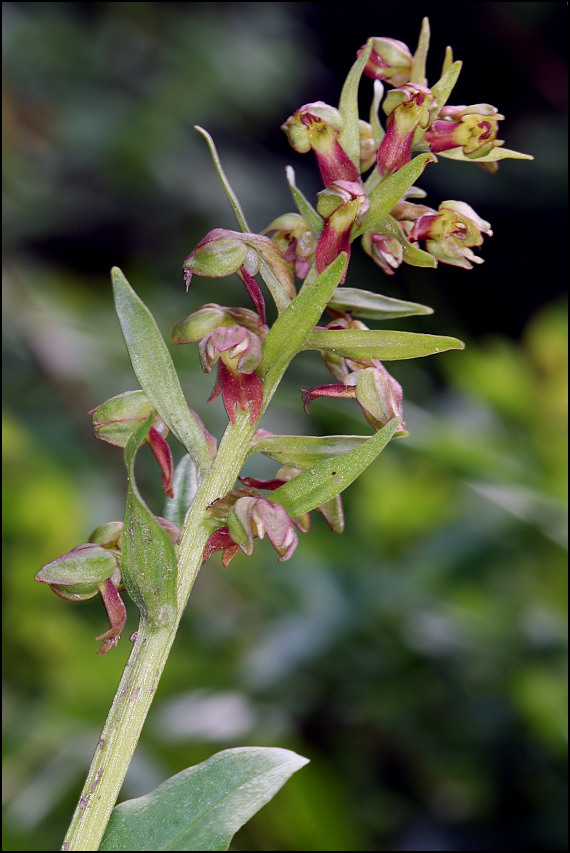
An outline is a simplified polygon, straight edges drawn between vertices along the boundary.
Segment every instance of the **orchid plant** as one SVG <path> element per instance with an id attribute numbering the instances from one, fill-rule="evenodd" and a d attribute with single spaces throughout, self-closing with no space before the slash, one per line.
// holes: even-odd
<path id="1" fill-rule="evenodd" d="M 123 449 L 128 491 L 124 519 L 99 526 L 85 543 L 43 566 L 35 577 L 69 602 L 101 595 L 110 626 L 97 637 L 101 656 L 118 644 L 127 619 L 123 590 L 140 610 L 139 628 L 130 638 L 133 648 L 99 742 L 62 850 L 227 850 L 235 832 L 308 760 L 288 750 L 252 747 L 224 750 L 202 764 L 182 771 L 145 797 L 114 807 L 199 569 L 218 550 L 225 567 L 239 551 L 251 556 L 256 540 L 267 536 L 282 561 L 290 558 L 310 524 L 310 512 L 319 511 L 336 534 L 344 527 L 341 494 L 394 438 L 406 437 L 402 389 L 383 362 L 420 357 L 464 347 L 453 337 L 369 328 L 362 320 L 382 321 L 432 313 L 428 307 L 346 285 L 352 248 L 356 240 L 384 274 L 393 275 L 402 263 L 435 269 L 439 262 L 469 269 L 483 260 L 474 252 L 492 232 L 490 225 L 465 202 L 452 199 L 430 208 L 415 181 L 442 156 L 496 172 L 501 158 L 533 159 L 505 148 L 497 133 L 502 116 L 491 104 L 448 105 L 462 66 L 447 48 L 440 78 L 430 87 L 425 76 L 430 24 L 424 19 L 415 53 L 399 40 L 376 36 L 361 47 L 342 89 L 338 108 L 317 100 L 296 110 L 281 126 L 296 153 L 314 153 L 323 185 L 313 206 L 296 184 L 294 170 L 287 166 L 286 177 L 296 210 L 277 217 L 260 233 L 252 233 L 220 162 L 213 139 L 200 127 L 240 230 L 214 228 L 197 244 L 182 264 L 187 292 L 194 276 L 241 278 L 249 299 L 247 308 L 207 303 L 175 325 L 173 345 L 197 344 L 202 371 L 217 374 L 209 400 L 221 395 L 229 422 L 219 443 L 187 403 L 166 344 L 153 317 L 117 267 L 111 273 L 116 308 L 139 388 L 117 395 L 90 412 L 96 437 Z M 261 427 L 262 418 L 293 357 L 306 349 L 317 352 L 335 381 L 301 390 L 299 404 L 305 408 L 321 398 L 356 399 L 370 430 L 361 435 L 276 435 Z M 135 466 L 138 451 L 148 444 L 158 464 L 167 503 L 163 518 L 152 513 L 137 486 Z M 253 454 L 264 454 L 279 466 L 272 479 L 257 479 L 241 472 Z M 369 120 L 359 118 L 359 90 L 364 77 L 373 79 Z M 185 452 L 175 469 L 168 435 L 180 442 Z M 265 289 L 274 302 L 276 319 L 269 325 Z"/>

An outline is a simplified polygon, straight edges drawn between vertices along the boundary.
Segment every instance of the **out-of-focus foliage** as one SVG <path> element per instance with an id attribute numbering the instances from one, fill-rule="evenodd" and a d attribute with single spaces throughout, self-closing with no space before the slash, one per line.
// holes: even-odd
<path id="1" fill-rule="evenodd" d="M 534 154 L 533 164 L 504 164 L 497 175 L 443 163 L 441 197 L 462 197 L 493 223 L 494 237 L 484 245 L 485 264 L 473 272 L 405 270 L 388 281 L 364 259 L 355 269 L 382 293 L 435 306 L 437 318 L 418 318 L 416 331 L 440 331 L 466 339 L 467 350 L 392 367 L 405 390 L 408 438 L 395 441 L 345 494 L 346 532 L 336 537 L 318 517 L 290 561 L 281 565 L 265 541 L 256 543 L 252 559 L 239 554 L 225 570 L 216 555 L 201 573 L 124 789 L 124 797 L 140 796 L 183 767 L 201 762 L 220 749 L 246 744 L 291 748 L 312 760 L 235 838 L 232 850 L 566 849 L 567 320 L 560 265 L 565 231 L 565 129 L 558 89 L 564 20 L 558 3 L 457 4 L 451 17 L 448 4 L 330 3 L 324 22 L 321 3 L 5 3 L 4 16 L 4 349 L 3 402 L 4 850 L 58 849 L 137 626 L 133 605 L 119 648 L 100 658 L 94 638 L 106 625 L 98 600 L 72 606 L 32 580 L 39 566 L 81 543 L 98 524 L 123 517 L 125 489 L 121 451 L 94 440 L 87 411 L 113 395 L 136 387 L 112 305 L 109 269 L 119 264 L 156 315 L 166 338 L 174 323 L 213 297 L 208 280 L 184 293 L 180 263 L 211 227 L 236 227 L 195 123 L 211 132 L 252 227 L 260 229 L 290 207 L 283 167 L 292 162 L 300 185 L 310 195 L 313 164 L 289 151 L 277 128 L 296 107 L 318 98 L 333 102 L 357 48 L 372 34 L 415 42 L 422 15 L 430 16 L 433 45 L 451 44 L 465 64 L 460 87 L 466 103 L 489 99 L 507 116 L 509 146 Z M 326 381 L 317 354 L 301 354 L 262 425 L 294 433 L 367 432 L 357 406 L 349 401 L 317 401 L 306 417 L 298 389 Z M 190 347 L 172 352 L 190 404 L 218 436 L 226 420 L 220 401 L 205 405 L 212 386 Z M 139 482 L 155 511 L 162 511 L 159 476 L 143 449 Z M 244 288 L 232 279 L 216 282 L 215 302 L 239 305 Z M 254 457 L 246 474 L 272 476 L 270 463 Z M 480 58 L 494 50 L 497 57 L 482 69 Z"/>

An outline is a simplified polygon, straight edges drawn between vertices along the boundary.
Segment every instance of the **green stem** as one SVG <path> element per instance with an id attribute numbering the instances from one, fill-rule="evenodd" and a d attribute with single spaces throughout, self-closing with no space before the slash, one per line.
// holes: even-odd
<path id="1" fill-rule="evenodd" d="M 186 519 L 179 547 L 178 572 L 178 611 L 175 625 L 168 628 L 156 628 L 141 622 L 131 655 L 125 669 L 103 730 L 79 801 L 62 848 L 66 850 L 98 850 L 138 741 L 196 577 L 202 564 L 202 554 L 210 532 L 204 522 L 208 505 L 232 489 L 246 459 L 256 425 L 250 423 L 249 412 L 238 412 L 236 423 L 229 425 L 219 448 L 212 470 L 200 488 Z M 265 407 L 276 386 L 276 381 L 266 392 Z"/>

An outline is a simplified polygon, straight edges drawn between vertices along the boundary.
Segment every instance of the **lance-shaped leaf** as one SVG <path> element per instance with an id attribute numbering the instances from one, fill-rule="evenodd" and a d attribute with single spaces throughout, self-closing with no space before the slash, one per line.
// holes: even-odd
<path id="1" fill-rule="evenodd" d="M 322 232 L 324 223 L 323 219 L 316 209 L 310 203 L 296 185 L 294 169 L 290 166 L 286 166 L 286 176 L 293 199 L 299 212 L 314 236 L 318 238 Z"/>
<path id="2" fill-rule="evenodd" d="M 128 486 L 124 525 L 121 540 L 121 571 L 124 584 L 130 596 L 137 606 L 143 619 L 152 626 L 163 627 L 173 624 L 176 617 L 176 575 L 177 567 L 175 551 L 171 539 L 144 502 L 137 488 L 134 472 L 136 454 L 148 431 L 150 418 L 130 437 L 125 449 L 125 462 L 127 470 Z"/>
<path id="3" fill-rule="evenodd" d="M 453 89 L 456 83 L 462 68 L 462 61 L 454 61 L 451 65 L 443 74 L 439 81 L 430 88 L 435 98 L 440 109 L 446 104 Z"/>
<path id="4" fill-rule="evenodd" d="M 401 427 L 401 418 L 394 418 L 375 434 L 360 445 L 348 452 L 320 462 L 306 469 L 296 477 L 271 493 L 271 500 L 282 505 L 291 517 L 298 517 L 326 503 L 349 486 L 374 460 Z"/>
<path id="5" fill-rule="evenodd" d="M 250 230 L 237 197 L 231 186 L 223 169 L 216 147 L 212 138 L 208 132 L 196 124 L 195 129 L 206 139 L 214 165 L 218 174 L 220 181 L 241 229 L 244 232 L 249 232 Z"/>
<path id="6" fill-rule="evenodd" d="M 428 315 L 433 313 L 433 309 L 421 304 L 404 301 L 363 290 L 343 286 L 336 289 L 328 305 L 338 311 L 347 312 L 359 317 L 378 320 L 385 320 L 416 315 Z"/>
<path id="7" fill-rule="evenodd" d="M 335 355 L 354 360 L 378 359 L 382 361 L 408 359 L 431 355 L 453 349 L 464 349 L 465 345 L 461 340 L 451 337 L 390 330 L 330 330 L 313 330 L 306 339 L 302 349 L 313 349 L 333 352 Z"/>
<path id="8" fill-rule="evenodd" d="M 308 468 L 326 459 L 346 453 L 359 447 L 368 440 L 368 436 L 356 435 L 300 436 L 290 435 L 263 435 L 261 431 L 254 438 L 249 454 L 261 453 L 286 466 L 297 468 Z"/>
<path id="9" fill-rule="evenodd" d="M 426 62 L 430 39 L 430 32 L 429 19 L 425 16 L 422 21 L 418 44 L 414 56 L 410 77 L 411 82 L 421 85 L 425 85 L 426 71 Z"/>
<path id="10" fill-rule="evenodd" d="M 263 360 L 259 371 L 262 377 L 268 378 L 270 372 L 277 374 L 286 367 L 291 360 L 303 346 L 305 340 L 320 318 L 331 296 L 341 280 L 347 261 L 346 253 L 341 253 L 311 284 L 304 287 L 297 296 L 277 318 L 263 344 Z"/>
<path id="11" fill-rule="evenodd" d="M 203 763 L 186 769 L 170 778 L 148 795 L 121 803 L 113 811 L 100 847 L 100 851 L 226 851 L 237 831 L 264 805 L 275 795 L 292 774 L 308 763 L 307 759 L 289 750 L 265 747 L 241 747 L 221 751 Z"/>
<path id="12" fill-rule="evenodd" d="M 339 143 L 355 165 L 359 167 L 360 153 L 360 141 L 358 95 L 358 89 L 362 74 L 370 56 L 372 48 L 372 43 L 370 39 L 349 71 L 342 89 L 338 108 L 343 120 L 342 128 L 338 138 Z"/>
<path id="13" fill-rule="evenodd" d="M 422 173 L 427 163 L 436 162 L 436 157 L 428 152 L 415 157 L 409 162 L 392 174 L 387 176 L 370 191 L 369 198 L 370 204 L 367 214 L 363 217 L 362 226 L 352 232 L 351 238 L 354 239 L 365 231 L 379 229 L 391 211 Z"/>
<path id="14" fill-rule="evenodd" d="M 122 328 L 133 368 L 142 389 L 171 431 L 186 448 L 201 471 L 207 471 L 211 465 L 211 458 L 201 425 L 192 415 L 185 400 L 175 368 L 163 338 L 151 313 L 131 287 L 120 269 L 112 268 L 112 280 L 117 314 Z"/>
<path id="15" fill-rule="evenodd" d="M 534 160 L 533 156 L 512 150 L 499 147 L 495 147 L 486 155 L 479 157 L 466 157 L 462 149 L 459 147 L 440 152 L 438 155 L 449 159 L 475 163 L 487 163 L 494 162 L 505 159 Z"/>

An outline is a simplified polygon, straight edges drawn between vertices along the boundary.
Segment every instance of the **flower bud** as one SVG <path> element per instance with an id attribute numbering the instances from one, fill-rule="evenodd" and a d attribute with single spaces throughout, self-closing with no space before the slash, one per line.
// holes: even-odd
<path id="1" fill-rule="evenodd" d="M 264 320 L 265 310 L 261 291 L 253 276 L 258 272 L 260 259 L 269 265 L 287 298 L 295 298 L 296 291 L 290 270 L 277 248 L 271 239 L 262 235 L 244 232 L 238 232 L 219 228 L 211 231 L 200 241 L 183 263 L 186 286 L 188 290 L 193 274 L 216 278 L 224 277 L 237 272 L 244 282 L 258 312 Z"/>
<path id="2" fill-rule="evenodd" d="M 55 593 L 61 597 L 73 601 L 87 600 L 99 593 L 101 585 L 111 578 L 115 581 L 120 582 L 119 567 L 117 557 L 110 550 L 93 543 L 86 543 L 75 548 L 68 553 L 44 565 L 35 575 L 36 581 L 48 584 Z"/>
<path id="3" fill-rule="evenodd" d="M 92 418 L 95 435 L 99 438 L 115 446 L 124 448 L 134 431 L 153 414 L 152 426 L 164 432 L 165 426 L 149 399 L 142 390 L 121 393 L 115 396 L 89 412 Z"/>
<path id="4" fill-rule="evenodd" d="M 427 88 L 418 84 L 408 83 L 401 87 L 390 91 L 384 101 L 383 108 L 387 116 L 386 133 L 377 151 L 377 165 L 381 175 L 392 174 L 411 160 L 413 142 L 417 129 L 427 129 L 437 113 L 438 105 L 431 91 Z"/>
<path id="5" fill-rule="evenodd" d="M 120 541 L 123 529 L 123 522 L 119 521 L 115 521 L 106 523 L 97 527 L 91 534 L 89 538 L 89 543 L 93 543 L 105 548 L 120 550 Z"/>
<path id="6" fill-rule="evenodd" d="M 183 265 L 185 273 L 187 288 L 193 274 L 215 278 L 224 277 L 237 272 L 244 263 L 248 255 L 248 245 L 233 232 L 219 228 L 211 231 L 199 242 L 191 253 L 185 260 Z"/>
<path id="7" fill-rule="evenodd" d="M 314 258 L 317 240 L 302 216 L 296 213 L 290 213 L 277 218 L 265 229 L 264 233 L 272 233 L 271 238 L 276 244 L 284 258 L 292 267 L 296 275 L 300 280 L 304 280 Z"/>
<path id="8" fill-rule="evenodd" d="M 162 486 L 168 497 L 173 497 L 173 463 L 172 454 L 165 437 L 168 433 L 168 429 L 142 390 L 117 395 L 90 412 L 93 419 L 94 430 L 97 437 L 115 446 L 124 448 L 135 430 L 152 416 L 145 442 L 149 445 L 158 462 L 162 472 Z"/>
<path id="9" fill-rule="evenodd" d="M 283 507 L 264 498 L 248 497 L 243 497 L 238 499 L 228 514 L 228 528 L 231 538 L 248 555 L 252 554 L 254 538 L 263 538 L 266 533 L 273 546 L 280 556 L 279 561 L 281 562 L 289 558 L 296 548 L 298 541 L 294 523 Z"/>
<path id="10" fill-rule="evenodd" d="M 325 223 L 316 248 L 316 267 L 318 273 L 323 272 L 343 251 L 350 257 L 350 234 L 354 224 L 360 224 L 362 217 L 369 208 L 369 200 L 364 191 L 361 181 L 338 181 L 318 194 L 319 198 L 317 205 L 318 212 L 325 218 Z M 340 284 L 344 283 L 346 268 Z"/>
<path id="11" fill-rule="evenodd" d="M 402 417 L 403 390 L 400 384 L 394 379 L 380 362 L 375 360 L 374 366 L 363 369 L 358 372 L 356 383 L 356 398 L 363 410 L 364 415 L 374 429 L 379 430 L 395 417 Z M 406 426 L 402 420 L 402 429 Z"/>
<path id="12" fill-rule="evenodd" d="M 389 275 L 393 275 L 396 269 L 400 266 L 403 261 L 404 253 L 402 244 L 392 235 L 370 231 L 366 231 L 362 237 L 361 244 L 364 250 L 383 271 Z"/>
<path id="13" fill-rule="evenodd" d="M 413 57 L 407 45 L 398 40 L 384 37 L 373 37 L 371 41 L 373 46 L 369 59 L 364 69 L 364 74 L 372 79 L 389 82 L 392 86 L 397 87 L 401 86 L 409 81 L 413 62 Z M 357 53 L 358 56 L 365 49 L 364 45 Z"/>

